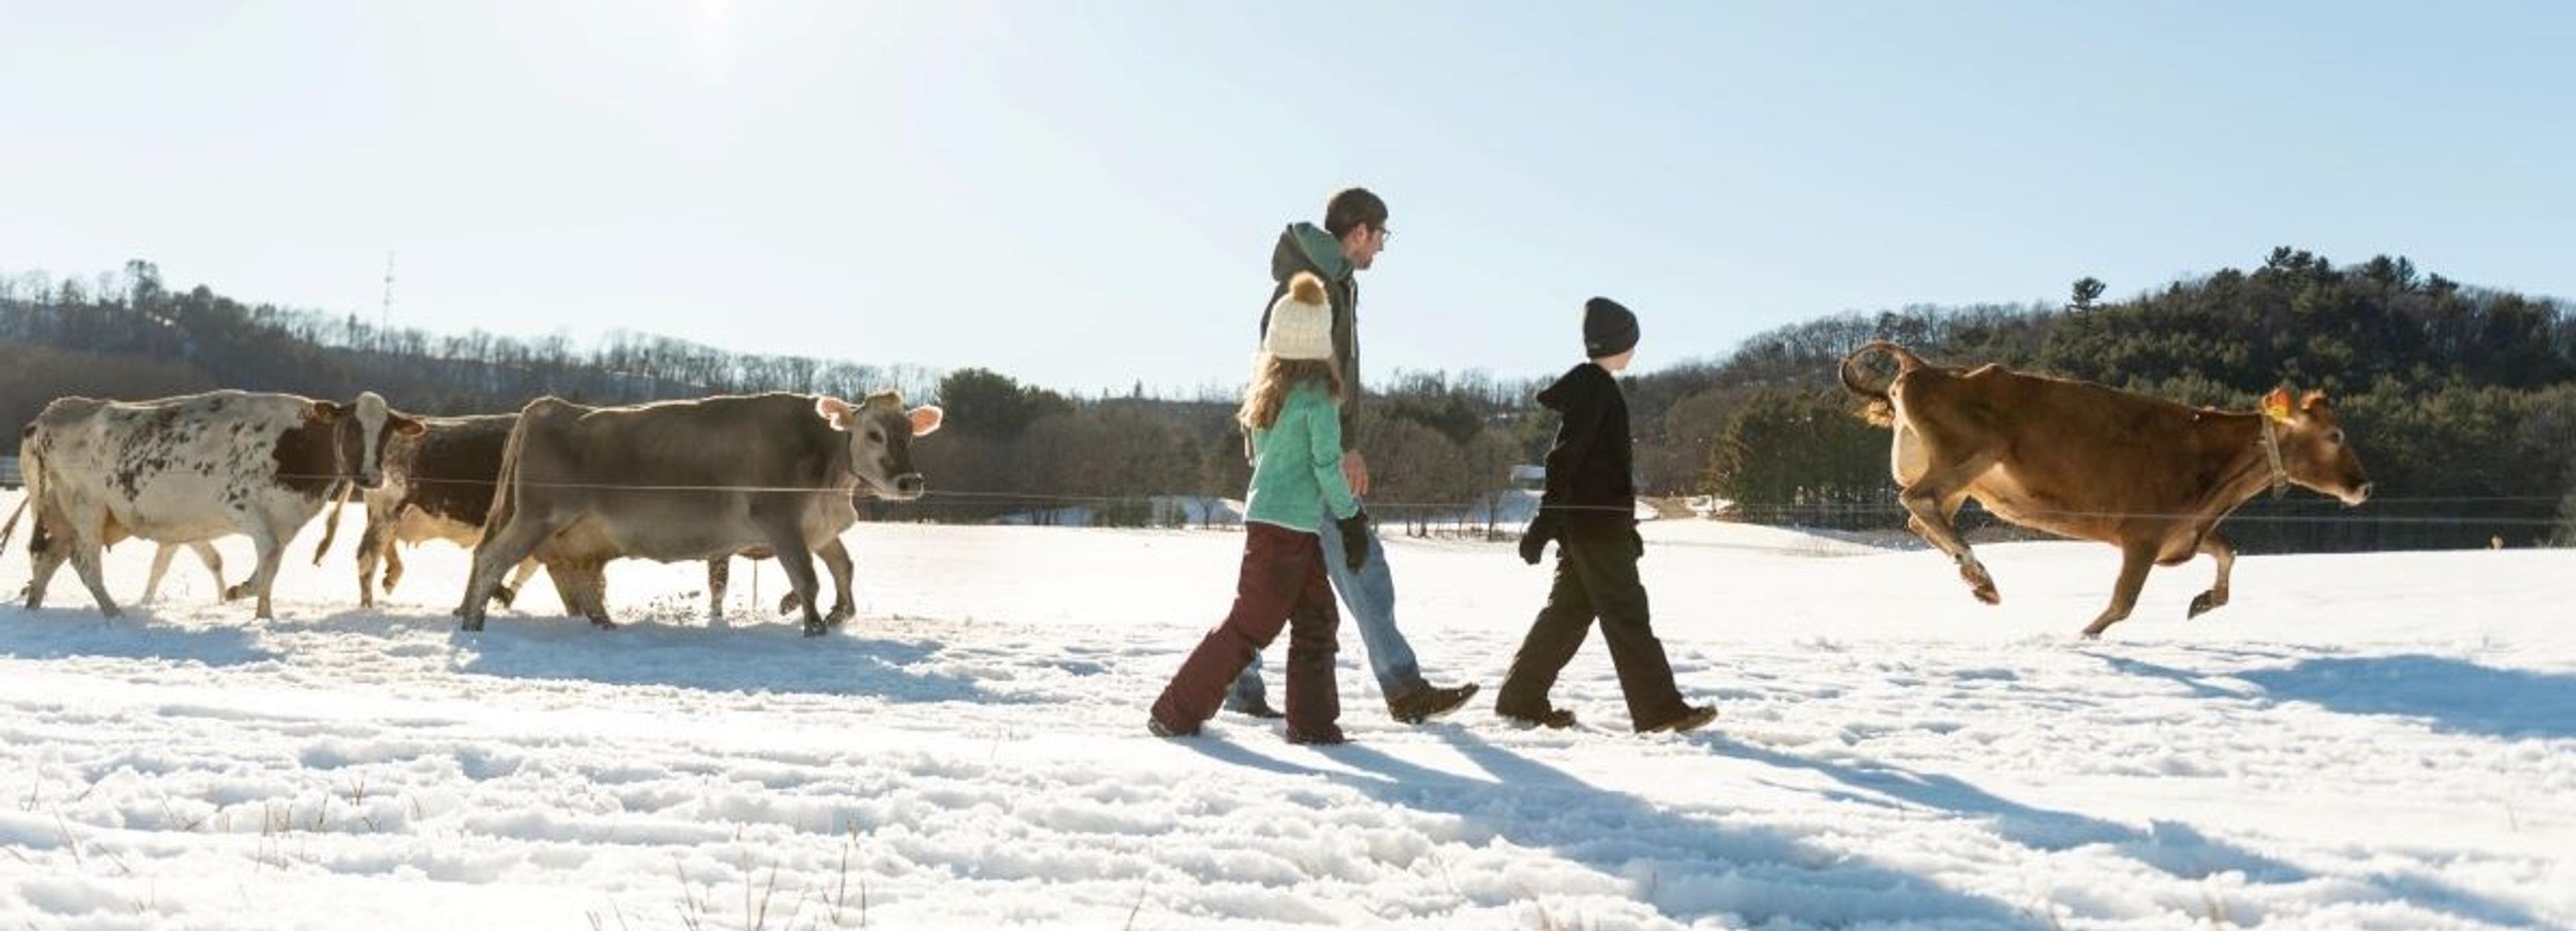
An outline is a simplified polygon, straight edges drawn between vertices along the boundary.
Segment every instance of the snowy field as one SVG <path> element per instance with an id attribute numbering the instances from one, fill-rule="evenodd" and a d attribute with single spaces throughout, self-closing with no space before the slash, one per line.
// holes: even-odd
<path id="1" fill-rule="evenodd" d="M 1160 741 L 1144 733 L 1144 706 L 1229 598 L 1241 537 L 1231 532 L 861 525 L 847 537 L 860 566 L 859 619 L 819 641 L 752 605 L 752 569 L 737 563 L 731 625 L 704 619 L 701 567 L 625 563 L 611 570 L 612 600 L 630 626 L 606 633 L 558 616 L 545 581 L 477 636 L 453 629 L 465 554 L 438 544 L 409 551 L 410 576 L 379 610 L 355 610 L 349 532 L 321 568 L 306 564 L 319 527 L 307 528 L 280 578 L 277 622 L 252 623 L 248 604 L 215 605 L 205 572 L 183 554 L 158 604 L 103 621 L 67 570 L 39 613 L 0 606 L 0 928 L 1474 928 L 2460 928 L 2576 926 L 2576 552 L 2527 551 L 2243 558 L 2230 608 L 2186 622 L 2183 605 L 2209 582 L 2207 561 L 2153 575 L 2136 617 L 2096 644 L 2073 638 L 2108 595 L 2113 549 L 2060 543 L 1985 546 L 2005 604 L 1977 606 L 1944 561 L 1762 528 L 1650 524 L 1645 573 L 1685 693 L 1722 707 L 1706 733 L 1633 737 L 1597 636 L 1559 688 L 1587 725 L 1574 733 L 1513 729 L 1490 716 L 1490 698 L 1548 580 L 1500 544 L 1394 541 L 1402 620 L 1434 678 L 1486 684 L 1472 710 L 1421 728 L 1389 722 L 1348 625 L 1341 665 L 1348 747 L 1290 747 L 1274 723 L 1224 714 L 1198 740 Z M 134 599 L 151 551 L 132 542 L 111 553 L 111 588 Z M 24 530 L 0 562 L 0 594 L 25 581 Z M 223 545 L 234 579 L 251 567 L 247 544 Z M 784 577 L 764 564 L 759 599 L 775 601 Z"/>

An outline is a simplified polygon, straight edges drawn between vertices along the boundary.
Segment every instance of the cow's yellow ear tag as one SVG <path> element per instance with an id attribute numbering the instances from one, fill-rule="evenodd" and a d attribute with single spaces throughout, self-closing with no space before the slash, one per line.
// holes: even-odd
<path id="1" fill-rule="evenodd" d="M 2265 414 L 2274 420 L 2286 423 L 2291 419 L 2293 399 L 2287 388 L 2277 388 L 2263 399 L 2262 408 Z"/>

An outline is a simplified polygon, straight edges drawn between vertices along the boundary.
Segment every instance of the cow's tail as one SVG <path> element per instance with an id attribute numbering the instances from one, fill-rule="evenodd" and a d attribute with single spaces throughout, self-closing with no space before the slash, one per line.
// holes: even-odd
<path id="1" fill-rule="evenodd" d="M 318 566 L 335 540 L 344 507 L 355 487 L 355 482 L 344 480 L 337 484 L 338 492 L 326 523 L 325 532 L 314 553 L 313 564 Z"/>
<path id="2" fill-rule="evenodd" d="M 1875 353 L 1885 353 L 1897 362 L 1899 376 L 1926 365 L 1920 358 L 1896 343 L 1884 340 L 1874 340 L 1855 349 L 1841 360 L 1838 371 L 1841 386 L 1863 399 L 1864 405 L 1860 415 L 1872 425 L 1883 427 L 1892 425 L 1894 420 L 1894 405 L 1887 387 L 1872 387 L 1863 383 L 1859 364 L 1862 359 Z"/>
<path id="3" fill-rule="evenodd" d="M 5 524 L 0 524 L 0 552 L 5 552 L 7 544 L 14 534 L 17 524 L 28 508 L 28 501 L 31 496 L 23 497 L 8 519 Z"/>
<path id="4" fill-rule="evenodd" d="M 4 552 L 8 543 L 13 537 L 19 521 L 39 497 L 42 465 L 34 449 L 33 438 L 35 426 L 31 424 L 21 432 L 20 459 L 23 492 L 20 502 L 5 524 L 0 524 L 0 552 Z M 42 540 L 41 532 L 31 530 L 31 540 Z M 43 519 L 39 516 L 39 527 Z"/>
<path id="5" fill-rule="evenodd" d="M 515 511 L 516 503 L 513 488 L 520 466 L 530 416 L 529 409 L 550 398 L 542 398 L 525 406 L 507 436 L 491 499 L 482 527 L 482 540 L 490 541 L 508 524 Z"/>

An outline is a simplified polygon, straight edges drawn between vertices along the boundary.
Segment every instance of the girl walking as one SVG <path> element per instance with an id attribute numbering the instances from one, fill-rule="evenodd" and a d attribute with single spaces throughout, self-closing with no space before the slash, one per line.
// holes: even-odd
<path id="1" fill-rule="evenodd" d="M 1237 419 L 1248 435 L 1255 466 L 1246 505 L 1246 545 L 1232 610 L 1193 650 L 1151 708 L 1149 729 L 1159 737 L 1193 736 L 1215 714 L 1234 680 L 1286 625 L 1291 635 L 1285 672 L 1287 740 L 1305 744 L 1342 744 L 1334 666 L 1339 618 L 1323 561 L 1322 533 L 1339 533 L 1353 573 L 1365 565 L 1367 520 L 1343 475 L 1339 407 L 1347 392 L 1344 374 L 1334 364 L 1330 309 L 1321 278 L 1300 272 L 1273 307 L 1262 350 Z"/>

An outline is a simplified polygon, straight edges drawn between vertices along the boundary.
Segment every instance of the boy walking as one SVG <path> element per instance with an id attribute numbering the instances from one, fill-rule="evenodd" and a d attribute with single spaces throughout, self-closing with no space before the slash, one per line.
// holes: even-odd
<path id="1" fill-rule="evenodd" d="M 1715 719 L 1715 706 L 1688 706 L 1680 695 L 1662 645 L 1650 628 L 1648 601 L 1636 568 L 1644 546 L 1636 528 L 1631 439 L 1626 401 L 1613 375 L 1631 363 L 1640 332 L 1635 315 L 1610 299 L 1595 297 L 1586 303 L 1583 324 L 1587 359 L 1536 396 L 1541 404 L 1563 415 L 1561 426 L 1545 460 L 1546 486 L 1539 512 L 1520 541 L 1520 556 L 1535 566 L 1551 539 L 1559 544 L 1553 587 L 1499 690 L 1495 712 L 1508 720 L 1556 728 L 1573 726 L 1575 714 L 1550 704 L 1549 691 L 1598 618 L 1637 732 L 1690 731 Z"/>

